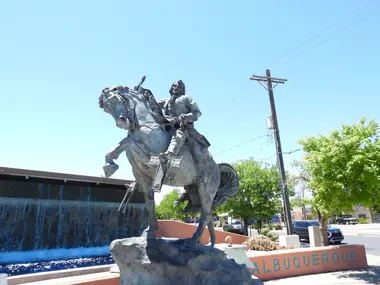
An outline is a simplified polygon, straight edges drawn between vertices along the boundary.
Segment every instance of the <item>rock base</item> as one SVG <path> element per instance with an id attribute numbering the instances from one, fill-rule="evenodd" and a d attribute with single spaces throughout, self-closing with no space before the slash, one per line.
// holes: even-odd
<path id="1" fill-rule="evenodd" d="M 254 280 L 246 265 L 237 264 L 234 260 L 227 258 L 225 253 L 218 249 L 205 246 L 201 244 L 198 250 L 190 249 L 185 249 L 184 244 L 185 240 L 175 240 L 157 239 L 149 244 L 144 236 L 137 238 L 128 238 L 113 241 L 110 246 L 110 250 L 113 257 L 120 270 L 120 285 L 175 285 L 179 284 L 184 285 L 206 285 L 227 284 L 242 285 L 263 284 L 258 279 Z"/>

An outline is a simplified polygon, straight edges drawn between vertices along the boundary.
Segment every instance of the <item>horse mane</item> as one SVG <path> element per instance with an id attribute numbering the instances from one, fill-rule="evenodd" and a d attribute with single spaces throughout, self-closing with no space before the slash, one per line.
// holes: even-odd
<path id="1" fill-rule="evenodd" d="M 136 100 L 143 104 L 147 108 L 148 112 L 152 115 L 157 124 L 161 126 L 165 130 L 170 123 L 165 117 L 162 111 L 160 102 L 158 102 L 151 91 L 151 90 L 140 87 L 140 92 L 131 88 L 127 86 L 119 85 L 120 86 L 107 87 L 103 89 L 101 94 L 99 97 L 99 107 L 103 109 L 104 105 L 104 101 L 106 100 L 106 93 L 110 91 L 117 90 L 120 96 L 128 102 L 129 100 L 133 101 Z M 144 93 L 148 92 L 148 98 Z"/>
<path id="2" fill-rule="evenodd" d="M 142 103 L 147 107 L 154 119 L 157 123 L 159 125 L 165 130 L 169 123 L 169 122 L 165 117 L 161 108 L 160 102 L 156 100 L 151 90 L 140 87 L 142 92 L 139 92 L 126 86 L 121 86 L 118 88 L 122 88 L 123 91 L 119 93 L 122 97 L 126 93 L 130 96 L 134 98 Z M 148 98 L 147 96 L 143 94 L 147 92 L 148 94 Z"/>

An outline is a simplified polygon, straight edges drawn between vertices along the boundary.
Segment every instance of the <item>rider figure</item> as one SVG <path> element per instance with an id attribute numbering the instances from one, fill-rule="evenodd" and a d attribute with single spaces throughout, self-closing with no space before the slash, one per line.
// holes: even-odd
<path id="1" fill-rule="evenodd" d="M 203 148 L 208 148 L 210 144 L 205 137 L 198 133 L 194 127 L 194 123 L 201 116 L 201 112 L 198 107 L 197 103 L 185 94 L 185 85 L 182 80 L 177 80 L 172 85 L 169 91 L 171 98 L 169 99 L 164 99 L 158 102 L 163 110 L 163 113 L 167 120 L 173 124 L 173 128 L 174 134 L 173 134 L 168 148 L 166 152 L 161 154 L 161 157 L 167 160 L 172 156 L 177 155 L 179 151 L 187 139 L 187 140 L 190 145 L 190 149 L 196 162 L 200 162 L 202 158 L 202 150 L 198 148 L 199 144 Z"/>

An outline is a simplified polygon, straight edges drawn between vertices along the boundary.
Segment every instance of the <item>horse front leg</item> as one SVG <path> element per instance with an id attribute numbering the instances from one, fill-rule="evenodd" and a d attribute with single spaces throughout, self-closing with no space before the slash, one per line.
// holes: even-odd
<path id="1" fill-rule="evenodd" d="M 127 138 L 125 138 L 121 141 L 106 154 L 105 159 L 105 165 L 103 166 L 104 174 L 105 172 L 105 177 L 108 178 L 110 177 L 118 170 L 119 166 L 114 162 L 119 156 L 122 152 L 124 152 L 127 147 Z"/>

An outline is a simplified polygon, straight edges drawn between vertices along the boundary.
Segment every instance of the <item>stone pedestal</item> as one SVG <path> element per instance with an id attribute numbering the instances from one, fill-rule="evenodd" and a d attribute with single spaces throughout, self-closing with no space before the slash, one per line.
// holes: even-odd
<path id="1" fill-rule="evenodd" d="M 323 245 L 323 241 L 321 231 L 319 227 L 317 226 L 309 226 L 308 229 L 309 237 L 310 247 L 320 247 Z"/>
<path id="2" fill-rule="evenodd" d="M 284 246 L 290 248 L 299 248 L 301 247 L 298 235 L 286 235 L 284 236 L 279 236 L 279 242 L 280 246 Z"/>
<path id="3" fill-rule="evenodd" d="M 172 240 L 158 239 L 154 242 L 148 244 L 146 238 L 142 237 L 138 238 L 128 238 L 113 241 L 110 246 L 110 250 L 113 257 L 120 270 L 120 285 L 174 285 L 178 284 L 185 285 L 202 285 L 227 284 L 242 285 L 263 284 L 258 280 L 254 280 L 246 265 L 240 265 L 233 260 L 227 258 L 225 253 L 219 249 L 207 247 L 201 244 L 198 250 L 189 250 L 184 247 L 184 240 Z"/>

